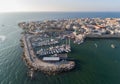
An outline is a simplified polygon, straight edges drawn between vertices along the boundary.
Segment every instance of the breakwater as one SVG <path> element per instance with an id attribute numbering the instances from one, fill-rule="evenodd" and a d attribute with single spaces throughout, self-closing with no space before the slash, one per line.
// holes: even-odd
<path id="1" fill-rule="evenodd" d="M 73 61 L 69 61 L 65 60 L 67 61 L 62 61 L 53 63 L 45 62 L 42 60 L 37 58 L 33 50 L 29 41 L 29 38 L 31 38 L 26 36 L 26 35 L 23 35 L 21 42 L 24 49 L 23 59 L 30 70 L 36 71 L 40 71 L 46 74 L 54 74 L 62 72 L 71 70 L 72 69 L 75 67 L 75 62 Z"/>

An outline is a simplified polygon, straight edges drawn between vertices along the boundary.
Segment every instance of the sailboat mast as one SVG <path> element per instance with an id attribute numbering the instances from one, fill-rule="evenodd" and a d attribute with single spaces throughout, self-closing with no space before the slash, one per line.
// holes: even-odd
<path id="1" fill-rule="evenodd" d="M 69 38 L 69 47 L 70 45 L 70 36 Z"/>
<path id="2" fill-rule="evenodd" d="M 66 39 L 66 46 L 67 44 L 67 37 Z"/>

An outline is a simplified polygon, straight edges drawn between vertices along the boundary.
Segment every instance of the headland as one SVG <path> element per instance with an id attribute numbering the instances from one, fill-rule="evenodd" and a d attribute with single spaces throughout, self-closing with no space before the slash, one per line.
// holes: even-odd
<path id="1" fill-rule="evenodd" d="M 26 63 L 26 64 L 31 71 L 40 71 L 47 74 L 54 74 L 66 71 L 72 70 L 75 66 L 75 62 L 71 60 L 68 60 L 69 57 L 68 57 L 67 53 L 71 52 L 70 40 L 74 42 L 75 43 L 79 44 L 83 43 L 85 38 L 120 38 L 120 18 L 82 18 L 78 19 L 78 18 L 76 19 L 57 20 L 35 21 L 29 22 L 22 22 L 18 24 L 24 31 L 23 34 L 21 41 L 22 45 L 24 48 L 24 54 L 23 58 Z"/>

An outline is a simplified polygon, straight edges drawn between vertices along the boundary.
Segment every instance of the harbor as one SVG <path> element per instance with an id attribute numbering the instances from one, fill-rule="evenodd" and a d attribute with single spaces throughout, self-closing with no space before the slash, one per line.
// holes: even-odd
<path id="1" fill-rule="evenodd" d="M 24 30 L 22 40 L 22 45 L 24 49 L 24 54 L 23 59 L 25 60 L 26 64 L 31 71 L 32 68 L 32 71 L 40 71 L 46 74 L 54 74 L 62 72 L 69 71 L 75 68 L 75 61 L 71 60 L 67 60 L 69 59 L 68 53 L 72 52 L 71 51 L 71 41 L 76 44 L 82 44 L 86 38 L 120 38 L 120 19 L 118 18 L 103 18 L 105 19 L 97 18 L 83 18 L 81 19 L 55 20 L 39 22 L 40 21 L 34 22 L 27 22 L 29 23 L 23 22 L 19 23 L 18 25 Z M 114 48 L 116 47 L 112 44 L 111 47 Z M 98 45 L 96 44 L 94 44 L 97 49 Z M 106 24 L 105 22 L 106 20 Z"/>
<path id="2" fill-rule="evenodd" d="M 29 39 L 34 37 L 28 35 L 24 35 L 22 38 L 22 40 L 24 47 L 24 54 L 23 58 L 26 63 L 26 64 L 30 70 L 32 69 L 34 71 L 41 71 L 46 74 L 50 74 L 48 75 L 58 73 L 66 71 L 68 71 L 74 68 L 75 64 L 74 61 L 67 61 L 66 58 L 67 58 L 66 55 L 62 54 L 62 56 L 60 56 L 60 52 L 61 54 L 62 52 L 63 51 L 59 51 L 59 50 L 55 52 L 53 53 L 46 53 L 46 50 L 45 49 L 43 53 L 45 53 L 47 54 L 44 54 L 45 55 L 48 56 L 46 55 L 52 54 L 57 54 L 55 55 L 51 57 L 49 56 L 50 57 L 45 57 L 43 56 L 43 58 L 39 59 L 41 58 L 38 58 L 32 47 Z M 42 53 L 43 52 L 39 52 L 39 56 L 41 56 L 44 55 L 40 53 Z M 56 55 L 58 54 L 59 52 L 59 55 Z M 59 49 L 59 47 L 57 48 Z"/>

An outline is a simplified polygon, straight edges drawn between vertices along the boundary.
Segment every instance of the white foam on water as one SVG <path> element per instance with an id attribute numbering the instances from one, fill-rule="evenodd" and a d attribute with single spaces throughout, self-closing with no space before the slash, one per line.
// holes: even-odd
<path id="1" fill-rule="evenodd" d="M 1 42 L 5 41 L 6 37 L 7 36 L 0 35 L 0 42 Z"/>

